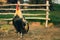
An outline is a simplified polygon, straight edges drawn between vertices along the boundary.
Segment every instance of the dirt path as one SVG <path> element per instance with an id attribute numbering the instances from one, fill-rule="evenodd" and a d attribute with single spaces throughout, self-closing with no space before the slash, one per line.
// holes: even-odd
<path id="1" fill-rule="evenodd" d="M 26 33 L 23 38 L 23 40 L 60 40 L 60 25 L 58 26 L 57 26 L 46 28 L 43 26 L 39 24 L 41 23 L 36 23 L 31 25 L 30 23 L 30 29 L 27 35 Z M 17 35 L 14 30 L 11 30 L 15 28 L 11 25 L 0 25 L 1 28 L 2 27 L 10 31 L 6 32 L 8 31 L 4 32 L 2 32 L 0 27 L 0 39 L 1 40 L 22 40 L 21 37 L 21 35 L 19 34 Z M 51 23 L 50 25 L 52 25 Z M 4 29 L 4 31 L 5 31 L 5 30 Z"/>
<path id="2" fill-rule="evenodd" d="M 60 28 L 38 28 L 40 29 L 30 30 L 29 30 L 28 34 L 24 35 L 24 39 L 22 40 L 60 40 Z M 1 34 L 0 32 L 0 40 L 21 40 L 20 34 L 18 34 L 18 37 L 16 33 L 11 33 L 5 34 L 7 33 L 3 33 Z"/>

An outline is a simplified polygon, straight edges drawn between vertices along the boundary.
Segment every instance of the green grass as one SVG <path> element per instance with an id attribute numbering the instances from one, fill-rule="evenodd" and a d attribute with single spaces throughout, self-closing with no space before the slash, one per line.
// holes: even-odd
<path id="1" fill-rule="evenodd" d="M 0 18 L 12 18 L 14 16 L 10 14 L 6 14 L 8 15 L 0 15 Z"/>

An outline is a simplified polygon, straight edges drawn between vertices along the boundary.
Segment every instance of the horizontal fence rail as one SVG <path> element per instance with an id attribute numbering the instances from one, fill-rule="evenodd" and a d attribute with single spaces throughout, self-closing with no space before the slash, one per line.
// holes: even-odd
<path id="1" fill-rule="evenodd" d="M 27 13 L 28 14 L 24 14 L 22 15 L 29 16 L 36 16 L 45 15 L 47 14 L 37 14 L 39 13 L 35 14 L 31 14 Z M 0 13 L 1 16 L 1 14 L 4 15 L 13 14 L 14 16 L 14 13 Z"/>
<path id="2" fill-rule="evenodd" d="M 21 6 L 49 6 L 51 5 L 41 4 L 18 4 Z M 0 5 L 1 6 L 13 6 L 17 4 L 3 4 L 5 5 Z"/>
<path id="3" fill-rule="evenodd" d="M 46 19 L 47 18 L 39 17 L 25 17 L 25 19 L 39 19 L 46 20 Z M 14 18 L 6 18 L 2 19 L 1 17 L 0 21 L 1 20 L 9 21 L 13 19 Z M 50 20 L 50 18 L 47 19 L 48 20 Z"/>
<path id="4" fill-rule="evenodd" d="M 46 11 L 46 9 L 21 9 L 22 11 L 25 10 L 42 10 Z M 4 9 L 0 8 L 0 10 L 17 10 L 15 9 L 10 9 L 12 8 L 6 9 L 7 8 Z"/>

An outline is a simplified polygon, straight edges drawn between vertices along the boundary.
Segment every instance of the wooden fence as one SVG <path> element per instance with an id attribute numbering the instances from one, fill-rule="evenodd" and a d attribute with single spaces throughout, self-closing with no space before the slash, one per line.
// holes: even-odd
<path id="1" fill-rule="evenodd" d="M 20 6 L 24 6 L 25 8 L 20 10 L 24 11 L 22 10 L 43 10 L 47 12 L 44 14 L 22 14 L 27 16 L 31 15 L 29 16 L 36 16 L 34 17 L 25 17 L 25 19 L 41 19 L 46 20 L 46 22 L 45 26 L 48 27 L 48 20 L 50 20 L 49 15 L 49 5 L 50 7 L 49 2 L 48 0 L 46 2 L 46 4 L 19 4 Z M 35 8 L 35 9 L 34 8 L 30 9 L 27 8 L 29 6 L 46 6 L 46 9 L 42 8 L 38 9 Z M 5 6 L 12 6 L 17 4 L 6 4 L 4 5 L 0 5 L 0 6 L 4 7 Z M 17 10 L 12 8 L 5 9 L 7 8 L 0 8 L 0 10 Z M 45 15 L 46 17 L 47 18 L 36 17 L 41 15 Z M 0 13 L 1 14 L 15 14 L 13 13 Z M 2 19 L 4 20 L 8 20 L 6 21 L 12 20 L 12 18 L 10 19 Z"/>

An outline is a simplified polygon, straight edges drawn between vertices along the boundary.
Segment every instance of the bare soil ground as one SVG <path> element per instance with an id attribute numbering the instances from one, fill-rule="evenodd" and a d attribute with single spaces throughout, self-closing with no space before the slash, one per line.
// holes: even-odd
<path id="1" fill-rule="evenodd" d="M 20 34 L 17 35 L 15 32 L 13 25 L 9 25 L 5 24 L 4 25 L 0 25 L 0 27 L 2 27 L 4 28 L 5 27 L 5 29 L 1 30 L 1 28 L 0 28 L 0 40 L 60 40 L 60 25 L 49 27 L 47 28 L 41 25 L 39 24 L 41 23 L 30 23 L 30 28 L 28 33 L 24 35 L 23 39 L 22 39 Z M 51 26 L 53 24 L 48 25 Z M 8 30 L 8 31 L 7 32 L 7 30 Z"/>

